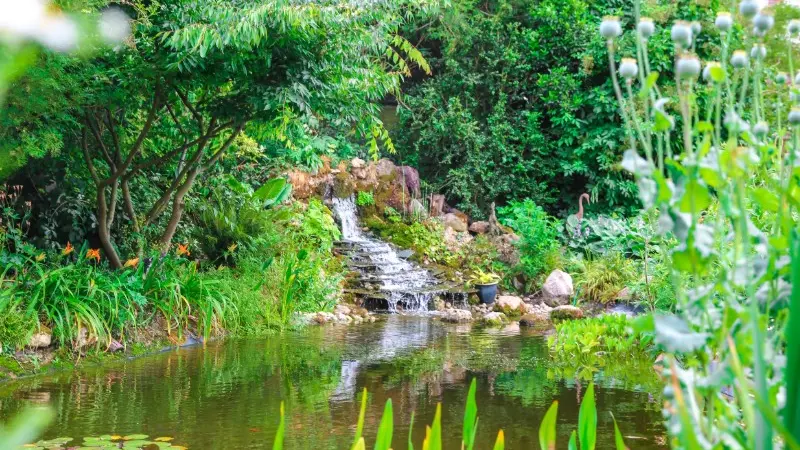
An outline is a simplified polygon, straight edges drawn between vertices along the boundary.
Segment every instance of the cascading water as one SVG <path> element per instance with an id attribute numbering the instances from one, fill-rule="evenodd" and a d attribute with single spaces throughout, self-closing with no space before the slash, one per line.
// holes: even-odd
<path id="1" fill-rule="evenodd" d="M 460 296 L 451 292 L 451 287 L 445 285 L 429 271 L 401 257 L 391 245 L 363 232 L 359 223 L 357 209 L 354 198 L 333 198 L 333 211 L 340 224 L 342 231 L 342 240 L 338 245 L 349 254 L 351 267 L 359 273 L 359 278 L 355 281 L 358 286 L 350 291 L 363 299 L 365 306 L 371 309 L 384 309 L 392 312 L 405 311 L 423 312 L 429 310 L 434 299 L 438 296 L 455 297 Z"/>

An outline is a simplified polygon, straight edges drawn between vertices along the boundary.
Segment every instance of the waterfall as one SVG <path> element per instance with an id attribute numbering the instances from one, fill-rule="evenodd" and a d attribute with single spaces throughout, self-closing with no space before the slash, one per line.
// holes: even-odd
<path id="1" fill-rule="evenodd" d="M 358 217 L 358 211 L 353 196 L 344 199 L 334 198 L 333 203 L 334 214 L 341 227 L 343 240 L 339 244 L 339 248 L 350 256 L 350 267 L 359 273 L 359 278 L 353 281 L 354 285 L 350 292 L 363 299 L 365 306 L 371 309 L 383 309 L 391 312 L 408 311 L 422 312 L 428 311 L 436 297 L 450 294 L 451 286 L 445 285 L 429 271 L 401 257 L 392 245 L 365 233 L 361 229 Z"/>

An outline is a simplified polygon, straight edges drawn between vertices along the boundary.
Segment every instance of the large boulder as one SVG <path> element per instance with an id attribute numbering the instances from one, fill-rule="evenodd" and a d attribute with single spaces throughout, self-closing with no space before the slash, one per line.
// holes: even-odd
<path id="1" fill-rule="evenodd" d="M 390 159 L 383 158 L 378 161 L 376 165 L 376 169 L 377 175 L 383 181 L 391 181 L 394 176 L 396 166 Z"/>
<path id="2" fill-rule="evenodd" d="M 570 275 L 560 270 L 554 270 L 547 278 L 542 288 L 542 295 L 544 303 L 552 307 L 562 306 L 570 301 L 574 293 L 573 282 Z"/>
<path id="3" fill-rule="evenodd" d="M 409 166 L 400 166 L 398 172 L 398 176 L 404 184 L 410 194 L 415 198 L 420 198 L 421 194 L 421 190 L 420 177 L 418 172 L 416 169 Z"/>
<path id="4" fill-rule="evenodd" d="M 521 317 L 519 322 L 520 326 L 529 327 L 533 327 L 541 325 L 549 322 L 549 316 L 544 316 L 540 314 L 526 314 Z"/>
<path id="5" fill-rule="evenodd" d="M 447 213 L 443 218 L 443 222 L 446 228 L 450 228 L 457 232 L 464 232 L 468 231 L 467 222 L 457 215 L 453 213 Z"/>
<path id="6" fill-rule="evenodd" d="M 431 196 L 430 213 L 432 217 L 440 217 L 443 213 L 445 203 L 445 199 L 444 195 L 439 194 L 435 194 Z"/>
<path id="7" fill-rule="evenodd" d="M 583 317 L 583 311 L 579 308 L 575 306 L 569 305 L 562 305 L 554 308 L 550 313 L 550 318 L 554 321 L 579 319 Z"/>
<path id="8" fill-rule="evenodd" d="M 476 234 L 485 234 L 489 232 L 490 227 L 490 223 L 487 221 L 478 221 L 472 223 L 469 227 L 469 231 Z"/>

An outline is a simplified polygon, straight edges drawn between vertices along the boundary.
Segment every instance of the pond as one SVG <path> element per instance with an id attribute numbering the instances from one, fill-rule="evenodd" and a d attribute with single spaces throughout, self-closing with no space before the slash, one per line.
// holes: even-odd
<path id="1" fill-rule="evenodd" d="M 201 347 L 184 348 L 110 365 L 23 379 L 0 385 L 0 420 L 5 421 L 30 403 L 49 404 L 58 413 L 45 438 L 137 433 L 175 438 L 173 442 L 191 449 L 270 449 L 278 423 L 280 402 L 285 400 L 287 422 L 286 449 L 349 449 L 357 420 L 362 389 L 369 391 L 365 428 L 368 446 L 373 442 L 385 401 L 393 399 L 395 422 L 394 449 L 406 448 L 411 412 L 416 412 L 412 433 L 416 449 L 421 447 L 426 425 L 432 421 L 437 402 L 443 404 L 444 448 L 459 449 L 463 412 L 469 381 L 477 378 L 479 418 L 477 448 L 490 448 L 498 429 L 504 429 L 507 449 L 538 449 L 538 426 L 551 402 L 558 399 L 558 448 L 565 448 L 570 432 L 577 427 L 579 399 L 589 383 L 575 380 L 574 370 L 552 365 L 543 333 L 512 326 L 502 329 L 480 329 L 465 325 L 449 325 L 426 317 L 393 315 L 373 325 L 316 327 L 253 340 L 231 339 Z M 660 383 L 648 365 L 626 362 L 621 366 L 612 365 L 594 374 L 598 412 L 598 448 L 613 448 L 613 412 L 630 448 L 666 448 L 658 395 Z"/>

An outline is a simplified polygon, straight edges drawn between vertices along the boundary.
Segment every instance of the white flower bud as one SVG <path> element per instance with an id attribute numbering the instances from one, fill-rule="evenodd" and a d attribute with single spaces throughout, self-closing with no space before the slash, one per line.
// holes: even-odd
<path id="1" fill-rule="evenodd" d="M 702 30 L 702 26 L 700 22 L 696 21 L 692 21 L 690 24 L 690 27 L 694 36 L 698 36 L 701 32 Z"/>
<path id="2" fill-rule="evenodd" d="M 787 83 L 788 79 L 788 75 L 784 72 L 780 72 L 776 75 L 775 80 L 775 82 L 780 85 L 784 85 Z"/>
<path id="3" fill-rule="evenodd" d="M 753 132 L 759 139 L 763 139 L 767 134 L 769 131 L 769 126 L 766 122 L 762 121 L 760 121 L 752 128 Z"/>
<path id="4" fill-rule="evenodd" d="M 605 16 L 601 22 L 599 29 L 601 35 L 605 38 L 609 40 L 615 39 L 622 34 L 622 30 L 620 22 L 618 17 L 612 16 Z"/>
<path id="5" fill-rule="evenodd" d="M 130 23 L 130 19 L 120 8 L 109 8 L 102 13 L 98 26 L 103 39 L 109 44 L 117 44 L 123 42 L 130 34 L 131 28 Z"/>
<path id="6" fill-rule="evenodd" d="M 751 58 L 757 60 L 766 58 L 767 52 L 766 46 L 762 44 L 755 44 L 752 48 L 750 54 Z"/>
<path id="7" fill-rule="evenodd" d="M 765 12 L 763 12 L 756 15 L 753 19 L 753 24 L 755 28 L 760 31 L 765 33 L 771 29 L 774 25 L 774 18 L 772 15 Z"/>
<path id="8" fill-rule="evenodd" d="M 750 19 L 760 12 L 761 6 L 757 0 L 744 0 L 740 2 L 739 9 L 740 13 L 746 18 Z"/>
<path id="9" fill-rule="evenodd" d="M 800 20 L 796 19 L 792 19 L 789 23 L 787 27 L 789 33 L 793 34 L 797 34 L 800 33 Z"/>
<path id="10" fill-rule="evenodd" d="M 640 35 L 645 39 L 649 39 L 655 32 L 655 25 L 652 19 L 647 17 L 642 17 L 637 25 L 637 29 Z"/>
<path id="11" fill-rule="evenodd" d="M 800 108 L 794 107 L 790 112 L 788 116 L 788 120 L 790 124 L 795 125 L 795 126 L 800 125 Z"/>
<path id="12" fill-rule="evenodd" d="M 690 47 L 693 37 L 691 27 L 688 22 L 682 21 L 677 21 L 673 26 L 671 30 L 671 38 L 675 44 L 686 48 Z"/>
<path id="13" fill-rule="evenodd" d="M 800 85 L 800 71 L 795 75 L 794 80 L 795 85 Z"/>
<path id="14" fill-rule="evenodd" d="M 703 79 L 707 81 L 713 81 L 713 79 L 711 75 L 711 72 L 713 68 L 721 68 L 720 62 L 712 61 L 708 62 L 703 70 Z"/>
<path id="15" fill-rule="evenodd" d="M 731 65 L 735 68 L 740 69 L 746 67 L 748 64 L 748 58 L 746 52 L 742 50 L 735 50 L 731 58 Z"/>
<path id="16" fill-rule="evenodd" d="M 715 25 L 720 31 L 725 32 L 729 31 L 733 25 L 733 19 L 732 15 L 728 12 L 718 12 L 715 22 Z"/>
<path id="17" fill-rule="evenodd" d="M 636 60 L 631 58 L 623 58 L 619 67 L 619 73 L 621 77 L 627 80 L 634 78 L 638 73 L 638 65 Z"/>
<path id="18" fill-rule="evenodd" d="M 680 56 L 676 64 L 676 73 L 682 78 L 694 78 L 698 77 L 701 71 L 701 64 L 699 60 L 695 55 L 687 54 L 687 55 Z"/>
<path id="19" fill-rule="evenodd" d="M 733 133 L 739 133 L 743 127 L 743 122 L 739 115 L 735 112 L 731 111 L 726 114 L 724 120 L 724 124 L 729 131 Z"/>

